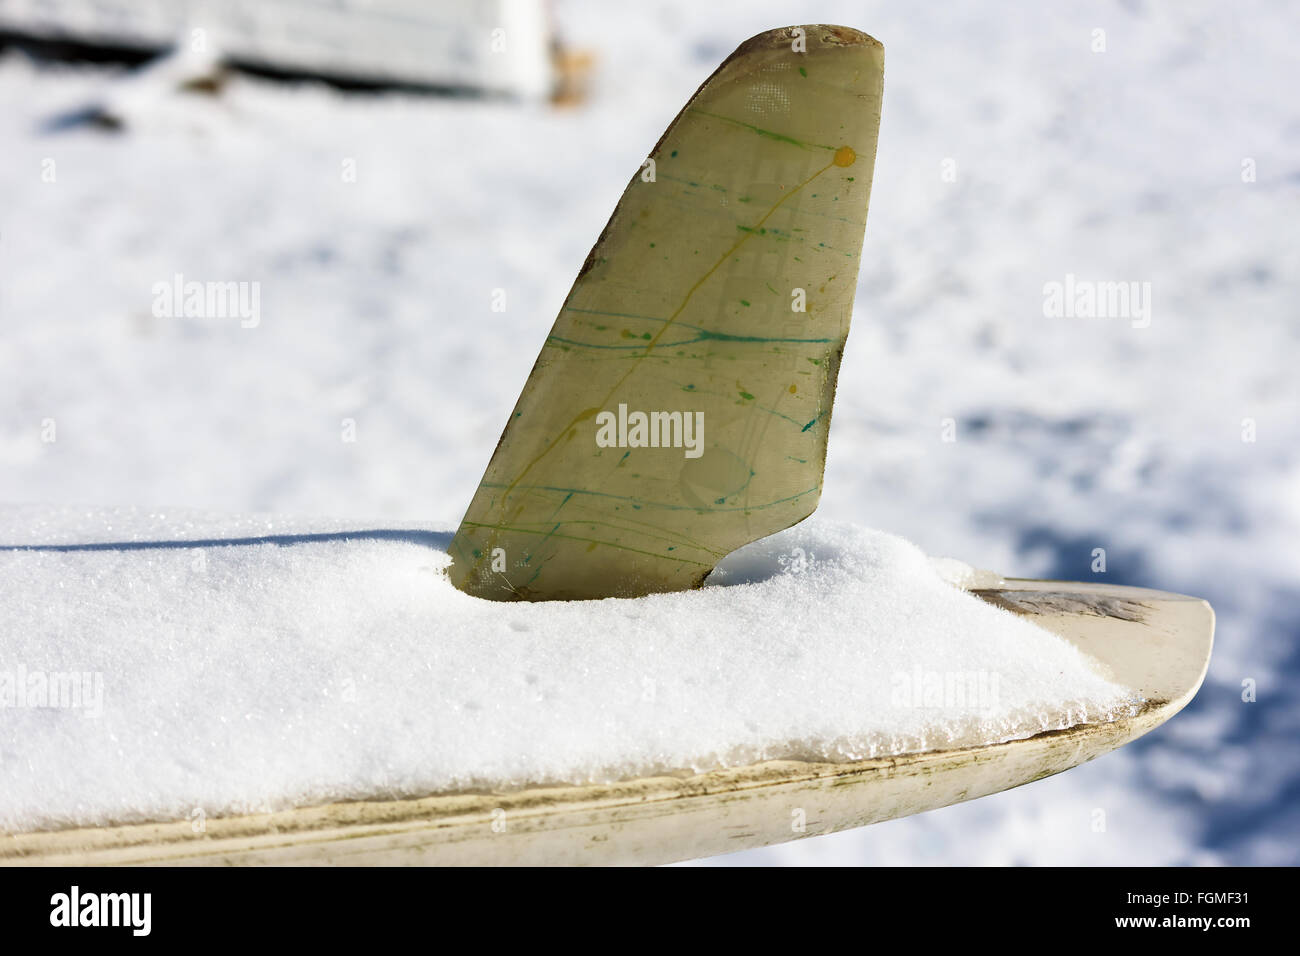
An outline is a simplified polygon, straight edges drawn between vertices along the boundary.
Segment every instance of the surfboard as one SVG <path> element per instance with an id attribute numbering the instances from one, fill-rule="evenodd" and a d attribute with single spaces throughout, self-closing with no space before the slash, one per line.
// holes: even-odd
<path id="1" fill-rule="evenodd" d="M 974 593 L 1065 638 L 1089 655 L 1111 679 L 1131 689 L 1143 701 L 1132 716 L 1108 722 L 1076 724 L 1019 739 L 954 750 L 932 750 L 879 759 L 840 763 L 777 760 L 706 772 L 646 777 L 606 784 L 427 795 L 412 799 L 338 803 L 263 814 L 208 818 L 200 829 L 190 820 L 6 834 L 0 840 L 0 863 L 64 865 L 136 864 L 277 865 L 580 865 L 659 864 L 743 850 L 848 829 L 943 807 L 1026 784 L 1080 765 L 1158 727 L 1190 702 L 1204 679 L 1213 641 L 1214 613 L 1204 600 L 1163 591 L 1103 584 L 1010 579 Z"/>

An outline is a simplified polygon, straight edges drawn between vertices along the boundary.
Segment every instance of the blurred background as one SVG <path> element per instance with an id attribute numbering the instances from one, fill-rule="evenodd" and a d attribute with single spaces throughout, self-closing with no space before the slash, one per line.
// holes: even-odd
<path id="1" fill-rule="evenodd" d="M 868 828 L 721 858 L 713 863 L 1191 864 L 1300 862 L 1300 553 L 1300 139 L 1298 9 L 1285 3 L 1127 2 L 1098 3 L 668 2 L 300 0 L 212 3 L 154 0 L 0 0 L 0 503 L 166 507 L 456 524 L 572 279 L 630 178 L 688 96 L 743 39 L 774 26 L 837 22 L 874 34 L 887 48 L 884 114 L 853 327 L 841 376 L 820 517 L 898 532 L 927 550 L 1011 575 L 1109 580 L 1206 596 L 1219 614 L 1216 648 L 1204 689 L 1183 714 L 1136 744 L 1069 773 L 990 798 Z M 1150 283 L 1149 320 L 1045 316 L 1045 287 L 1068 280 Z M 256 284 L 257 319 L 159 316 L 157 288 L 176 279 Z"/>

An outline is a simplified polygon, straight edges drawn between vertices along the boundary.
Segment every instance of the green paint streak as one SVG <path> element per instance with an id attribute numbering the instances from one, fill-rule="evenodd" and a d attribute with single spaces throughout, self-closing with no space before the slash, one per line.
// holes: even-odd
<path id="1" fill-rule="evenodd" d="M 762 510 L 791 502 L 819 490 L 820 485 L 815 485 L 804 491 L 779 499 L 763 503 L 723 509 L 702 509 L 697 507 L 659 502 L 648 502 L 629 496 L 623 496 L 589 490 L 552 486 L 525 485 L 513 486 L 503 483 L 493 483 L 483 482 L 480 487 L 496 489 L 507 489 L 554 492 L 567 492 L 639 503 L 644 506 L 673 511 L 688 511 L 699 512 L 720 510 L 727 511 L 747 511 Z M 496 526 L 483 524 L 478 526 L 489 528 Z"/>
<path id="2" fill-rule="evenodd" d="M 583 518 L 560 520 L 559 525 L 573 523 L 613 529 L 617 532 L 638 534 L 649 538 L 691 547 L 703 552 L 720 556 L 726 553 L 709 547 L 699 541 L 679 533 L 668 532 L 652 522 L 638 521 L 634 519 L 626 518 L 619 522 Z M 538 528 L 551 522 L 539 522 L 526 521 L 515 523 L 522 527 L 534 528 L 537 533 L 542 533 Z"/>
<path id="3" fill-rule="evenodd" d="M 658 553 L 635 548 L 608 541 L 574 535 L 559 534 L 553 530 L 545 532 L 545 536 L 605 545 L 621 550 L 646 555 L 651 557 L 662 558 Z M 544 533 L 537 530 L 505 525 L 490 525 L 466 520 L 462 523 L 468 527 L 489 529 L 539 535 Z M 705 567 L 711 567 L 713 565 L 685 558 L 674 558 L 673 560 Z"/>
<path id="4" fill-rule="evenodd" d="M 700 339 L 709 340 L 738 342 L 791 343 L 828 343 L 834 340 L 828 338 L 812 338 L 808 339 L 800 338 L 769 337 L 753 336 L 742 336 L 704 330 L 700 334 Z"/>
<path id="5" fill-rule="evenodd" d="M 806 78 L 808 74 L 805 68 L 801 66 L 797 69 L 801 76 Z"/>
<path id="6" fill-rule="evenodd" d="M 695 338 L 674 342 L 660 343 L 656 346 L 659 350 L 679 347 L 704 341 L 718 341 L 755 344 L 760 343 L 826 344 L 835 341 L 829 338 L 798 338 L 751 336 L 744 336 L 701 330 Z M 546 344 L 558 343 L 553 347 L 562 347 L 568 345 L 592 349 L 624 351 L 644 351 L 646 347 L 638 344 L 628 345 L 614 345 L 579 341 L 552 335 L 547 337 Z M 640 339 L 648 339 L 650 335 L 646 334 Z"/>
<path id="7" fill-rule="evenodd" d="M 599 315 L 624 318 L 642 319 L 664 323 L 666 320 L 659 317 L 633 313 L 612 312 L 600 310 L 583 309 L 565 305 L 564 311 L 576 312 L 582 314 Z M 596 326 L 596 328 L 604 330 L 605 326 Z"/>
<path id="8" fill-rule="evenodd" d="M 485 528 L 491 531 L 512 531 L 520 535 L 542 535 L 546 537 L 561 537 L 569 541 L 585 541 L 589 544 L 607 545 L 622 551 L 631 551 L 635 554 L 649 554 L 652 559 L 664 556 L 651 551 L 646 551 L 639 548 L 631 548 L 627 545 L 620 545 L 613 541 L 602 541 L 598 538 L 573 535 L 559 535 L 553 527 L 545 533 L 535 528 L 522 528 L 509 524 L 483 524 L 466 519 L 464 525 L 468 528 Z M 689 564 L 698 564 L 702 567 L 713 567 L 701 561 L 693 561 L 689 558 L 675 558 L 675 561 L 683 561 Z M 584 524 L 593 524 L 593 522 L 580 522 Z"/>
<path id="9" fill-rule="evenodd" d="M 797 146 L 804 149 L 815 148 L 824 149 L 832 152 L 837 148 L 818 144 L 807 143 L 785 134 L 755 126 L 733 118 L 712 113 L 698 108 L 688 107 L 689 111 L 734 124 L 764 137 Z"/>

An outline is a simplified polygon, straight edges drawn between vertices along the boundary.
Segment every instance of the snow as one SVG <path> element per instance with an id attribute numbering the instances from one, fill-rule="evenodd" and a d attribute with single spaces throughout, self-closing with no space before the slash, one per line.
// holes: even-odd
<path id="1" fill-rule="evenodd" d="M 701 592 L 618 600 L 521 605 L 482 601 L 458 592 L 445 577 L 447 531 L 261 517 L 31 508 L 0 510 L 9 534 L 0 557 L 0 642 L 24 671 L 0 672 L 1 727 L 0 830 L 272 810 L 303 803 L 410 795 L 466 788 L 612 780 L 662 771 L 711 769 L 790 755 L 838 761 L 1003 740 L 1131 713 L 1135 701 L 1067 641 L 946 584 L 918 549 L 897 537 L 847 526 L 804 525 L 733 554 Z M 17 697 L 20 684 L 75 673 L 89 693 L 61 700 Z"/>
<path id="2" fill-rule="evenodd" d="M 1215 654 L 1199 697 L 1166 726 L 1109 756 L 1035 785 L 916 817 L 725 858 L 719 863 L 1300 863 L 1299 575 L 1294 542 L 1300 539 L 1300 284 L 1295 227 L 1300 129 L 1294 7 L 1257 1 L 1218 8 L 1176 3 L 947 5 L 754 2 L 742 4 L 556 4 L 563 33 L 600 56 L 590 104 L 567 112 L 399 96 L 364 97 L 236 77 L 220 98 L 179 97 L 133 116 L 120 134 L 51 123 L 105 96 L 106 68 L 35 67 L 11 53 L 0 61 L 0 503 L 337 516 L 327 528 L 448 528 L 457 522 L 569 284 L 629 178 L 683 101 L 741 39 L 796 17 L 865 28 L 886 45 L 884 121 L 853 325 L 841 374 L 819 521 L 883 528 L 935 553 L 999 572 L 1150 586 L 1207 597 L 1219 615 Z M 150 289 L 173 276 L 262 282 L 260 324 L 154 318 Z M 1067 277 L 1152 282 L 1152 323 L 1044 317 L 1043 288 Z M 23 516 L 23 527 L 81 528 L 69 518 Z M 489 309 L 496 288 L 509 293 L 506 313 Z M 1091 52 L 1095 29 L 1105 29 L 1107 52 Z M 941 179 L 943 160 L 955 160 L 956 181 Z"/>

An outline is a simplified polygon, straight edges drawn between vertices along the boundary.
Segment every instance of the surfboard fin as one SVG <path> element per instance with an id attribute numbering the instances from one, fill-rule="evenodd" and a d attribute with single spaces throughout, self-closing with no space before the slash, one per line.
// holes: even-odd
<path id="1" fill-rule="evenodd" d="M 581 270 L 548 336 L 450 548 L 452 583 L 472 595 L 503 600 L 590 599 L 687 589 L 698 586 L 721 558 L 742 545 L 795 524 L 813 512 L 819 500 L 837 373 L 849 328 L 876 150 L 882 93 L 883 48 L 868 35 L 845 27 L 817 25 L 770 30 L 743 43 L 688 101 L 632 179 Z"/>

